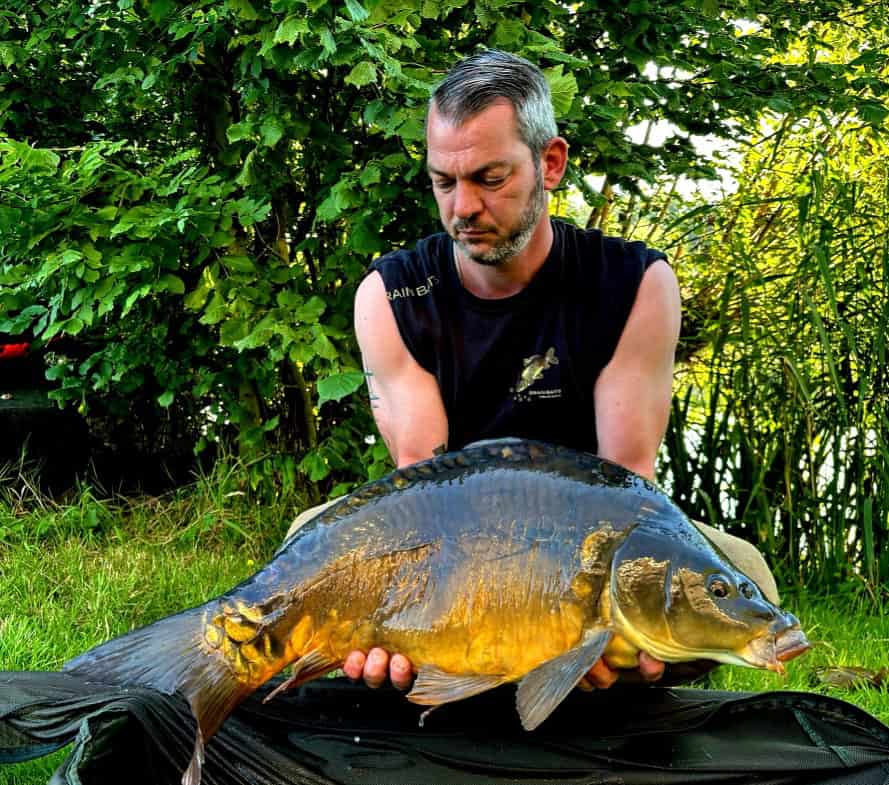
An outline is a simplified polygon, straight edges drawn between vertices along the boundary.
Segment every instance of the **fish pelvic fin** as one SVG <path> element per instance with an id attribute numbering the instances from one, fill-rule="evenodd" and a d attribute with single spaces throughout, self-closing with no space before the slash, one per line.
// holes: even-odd
<path id="1" fill-rule="evenodd" d="M 406 696 L 409 701 L 422 705 L 435 706 L 469 697 L 497 687 L 506 682 L 506 677 L 499 675 L 465 674 L 451 674 L 432 666 L 425 665 L 420 667 L 412 689 Z"/>
<path id="2" fill-rule="evenodd" d="M 342 665 L 341 661 L 333 658 L 328 654 L 319 650 L 313 650 L 302 657 L 294 663 L 292 675 L 285 681 L 280 684 L 263 699 L 263 703 L 267 703 L 280 694 L 295 688 L 306 682 L 327 674 Z"/>
<path id="3" fill-rule="evenodd" d="M 542 723 L 577 684 L 601 656 L 613 636 L 612 629 L 592 629 L 580 645 L 558 656 L 543 663 L 523 677 L 518 686 L 516 700 L 517 708 L 523 727 L 527 730 L 533 730 Z"/>
<path id="4" fill-rule="evenodd" d="M 178 692 L 187 699 L 198 725 L 192 760 L 182 779 L 183 785 L 200 785 L 204 740 L 212 736 L 234 709 L 256 686 L 243 678 L 221 652 L 208 645 L 205 636 L 205 605 L 174 615 L 104 643 L 67 662 L 62 670 L 86 681 L 117 685 L 139 685 L 152 688 L 167 694 Z M 192 740 L 176 739 L 177 744 L 192 746 Z"/>

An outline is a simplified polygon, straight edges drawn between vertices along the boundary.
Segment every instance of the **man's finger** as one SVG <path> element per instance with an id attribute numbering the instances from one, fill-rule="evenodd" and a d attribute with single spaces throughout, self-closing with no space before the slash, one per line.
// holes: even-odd
<path id="1" fill-rule="evenodd" d="M 410 661 L 403 655 L 399 654 L 395 654 L 390 658 L 389 671 L 391 682 L 397 689 L 406 690 L 412 685 L 413 679 L 413 671 Z"/>
<path id="2" fill-rule="evenodd" d="M 601 657 L 588 672 L 585 678 L 595 687 L 601 689 L 606 689 L 613 685 L 618 678 L 618 671 L 611 669 Z"/>
<path id="3" fill-rule="evenodd" d="M 364 680 L 367 685 L 372 688 L 380 687 L 386 680 L 388 674 L 389 654 L 383 649 L 375 646 L 368 654 L 364 665 L 363 674 Z"/>
<path id="4" fill-rule="evenodd" d="M 344 662 L 343 666 L 343 670 L 346 676 L 351 679 L 356 681 L 361 679 L 366 659 L 366 654 L 358 649 L 349 653 Z"/>
<path id="5" fill-rule="evenodd" d="M 659 680 L 663 676 L 665 669 L 665 663 L 644 652 L 640 652 L 639 657 L 639 669 L 645 681 L 651 682 Z"/>

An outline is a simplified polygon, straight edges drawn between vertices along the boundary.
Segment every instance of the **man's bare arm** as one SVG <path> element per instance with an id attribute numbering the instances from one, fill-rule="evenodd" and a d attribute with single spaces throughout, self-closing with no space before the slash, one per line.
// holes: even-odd
<path id="1" fill-rule="evenodd" d="M 375 271 L 363 281 L 358 290 L 355 301 L 355 328 L 364 364 L 373 416 L 395 462 L 399 467 L 432 457 L 436 449 L 447 443 L 447 419 L 436 379 L 416 362 L 403 342 L 385 292 L 381 276 Z"/>
<path id="2" fill-rule="evenodd" d="M 631 312 L 612 359 L 599 376 L 594 389 L 598 451 L 600 455 L 653 480 L 656 455 L 665 433 L 669 417 L 675 352 L 681 322 L 681 307 L 678 285 L 671 268 L 664 262 L 654 262 L 645 273 Z"/>

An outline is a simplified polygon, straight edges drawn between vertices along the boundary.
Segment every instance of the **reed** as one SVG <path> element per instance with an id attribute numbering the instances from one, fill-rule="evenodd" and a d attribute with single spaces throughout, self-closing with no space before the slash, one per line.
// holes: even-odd
<path id="1" fill-rule="evenodd" d="M 885 328 L 889 325 L 889 153 L 885 139 L 849 119 L 839 123 L 815 116 L 784 128 L 767 142 L 752 145 L 744 160 L 738 192 L 719 205 L 695 205 L 663 228 L 651 241 L 670 251 L 682 286 L 687 315 L 674 405 L 661 463 L 663 481 L 675 498 L 690 513 L 758 543 L 787 583 L 824 588 L 849 580 L 874 600 L 889 582 L 889 450 L 887 446 L 889 399 Z"/>

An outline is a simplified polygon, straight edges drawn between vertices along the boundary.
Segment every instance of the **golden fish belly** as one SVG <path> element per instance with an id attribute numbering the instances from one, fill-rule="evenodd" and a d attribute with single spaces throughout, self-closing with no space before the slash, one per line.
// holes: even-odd
<path id="1" fill-rule="evenodd" d="M 481 561 L 448 570 L 437 570 L 431 549 L 415 549 L 399 554 L 391 554 L 361 562 L 360 574 L 345 568 L 346 557 L 304 586 L 295 588 L 291 602 L 270 614 L 261 603 L 251 605 L 233 600 L 208 622 L 205 637 L 229 661 L 239 680 L 256 686 L 303 656 L 316 651 L 332 663 L 341 664 L 350 651 L 378 646 L 405 654 L 417 669 L 428 664 L 450 673 L 498 675 L 507 680 L 517 679 L 540 664 L 579 644 L 591 620 L 584 596 L 565 595 L 563 582 L 553 580 L 554 569 L 546 557 L 530 549 L 494 563 Z"/>
<path id="2" fill-rule="evenodd" d="M 500 676 L 506 680 L 517 679 L 544 662 L 558 656 L 579 643 L 583 635 L 583 627 L 580 614 L 571 609 L 528 608 L 487 614 L 468 623 L 443 624 L 427 631 L 383 629 L 376 644 L 393 651 L 403 652 L 417 668 L 429 664 L 452 674 L 480 674 Z"/>

